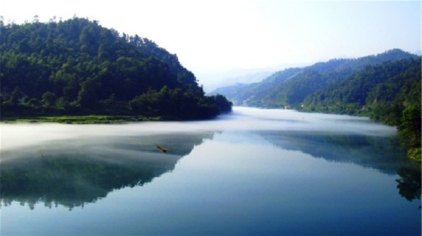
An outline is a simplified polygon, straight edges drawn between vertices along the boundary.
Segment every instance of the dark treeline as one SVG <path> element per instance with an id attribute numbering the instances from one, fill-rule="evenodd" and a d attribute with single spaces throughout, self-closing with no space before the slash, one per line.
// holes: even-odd
<path id="1" fill-rule="evenodd" d="M 171 54 L 148 39 L 137 36 L 120 35 L 117 31 L 102 27 L 95 21 L 79 18 L 57 22 L 41 23 L 36 21 L 20 25 L 0 23 L 0 78 L 1 88 L 0 93 L 2 117 L 12 116 L 16 117 L 50 115 L 83 115 L 94 114 L 117 115 L 135 115 L 153 117 L 159 117 L 163 119 L 198 119 L 209 118 L 231 110 L 231 104 L 222 96 L 207 97 L 197 83 L 194 75 L 180 64 L 176 55 Z"/>

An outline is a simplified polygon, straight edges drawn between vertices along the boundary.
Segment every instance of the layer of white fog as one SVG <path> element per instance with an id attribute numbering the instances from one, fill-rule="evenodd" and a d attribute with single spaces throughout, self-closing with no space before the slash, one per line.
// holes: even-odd
<path id="1" fill-rule="evenodd" d="M 234 107 L 233 112 L 227 115 L 223 115 L 214 120 L 206 121 L 172 122 L 142 122 L 122 124 L 112 124 L 78 125 L 46 123 L 38 124 L 0 124 L 1 139 L 0 151 L 6 150 L 58 139 L 68 139 L 81 138 L 89 136 L 122 136 L 159 134 L 183 132 L 224 131 L 268 131 L 311 132 L 366 135 L 373 136 L 390 136 L 396 134 L 396 128 L 373 122 L 364 117 L 357 117 L 342 115 L 335 115 L 312 113 L 304 113 L 291 110 L 247 108 L 243 107 Z"/>

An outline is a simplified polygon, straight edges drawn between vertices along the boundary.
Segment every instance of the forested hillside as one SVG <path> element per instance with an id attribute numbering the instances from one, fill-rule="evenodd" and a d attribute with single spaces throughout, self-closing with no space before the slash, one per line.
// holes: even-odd
<path id="1" fill-rule="evenodd" d="M 16 117 L 50 115 L 88 115 L 95 114 L 118 115 L 135 115 L 165 119 L 198 119 L 209 118 L 231 110 L 231 104 L 222 96 L 207 97 L 197 83 L 194 75 L 180 64 L 176 55 L 171 54 L 148 39 L 137 36 L 120 35 L 117 31 L 101 27 L 97 22 L 79 18 L 64 21 L 43 23 L 36 21 L 20 25 L 0 23 L 0 78 L 1 88 L 0 92 L 1 112 L 2 117 L 12 116 Z"/>
<path id="2" fill-rule="evenodd" d="M 259 83 L 238 85 L 218 89 L 211 94 L 221 94 L 225 96 L 236 104 L 240 105 L 277 108 L 285 106 L 299 108 L 301 104 L 307 96 L 328 87 L 337 81 L 343 80 L 356 73 L 362 70 L 367 66 L 374 65 L 389 61 L 395 61 L 408 58 L 415 58 L 416 56 L 398 49 L 393 49 L 377 55 L 363 57 L 355 59 L 334 59 L 327 62 L 322 62 L 303 68 L 293 68 L 284 70 L 276 73 Z"/>

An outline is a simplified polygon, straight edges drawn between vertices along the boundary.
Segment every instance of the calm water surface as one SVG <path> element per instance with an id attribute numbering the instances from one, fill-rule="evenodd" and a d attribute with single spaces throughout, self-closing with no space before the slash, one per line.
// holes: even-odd
<path id="1" fill-rule="evenodd" d="M 420 195 L 421 177 L 420 165 L 407 161 L 397 142 L 396 129 L 371 122 L 365 118 L 345 116 L 301 113 L 292 111 L 236 108 L 233 113 L 213 121 L 189 122 L 148 122 L 118 125 L 6 124 L 1 124 L 0 193 L 1 235 L 420 235 L 421 223 Z M 162 153 L 156 148 L 157 144 L 168 148 L 168 153 Z"/>

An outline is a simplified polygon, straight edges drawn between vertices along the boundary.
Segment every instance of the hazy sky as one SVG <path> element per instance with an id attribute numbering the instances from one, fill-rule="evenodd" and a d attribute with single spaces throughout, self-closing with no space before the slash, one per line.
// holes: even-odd
<path id="1" fill-rule="evenodd" d="M 421 50 L 421 1 L 387 1 L 304 1 L 260 0 L 252 1 L 212 0 L 208 1 L 190 0 L 152 0 L 148 1 L 136 0 L 103 1 L 71 0 L 66 1 L 54 0 L 0 0 L 0 13 L 6 21 L 13 20 L 17 23 L 32 19 L 37 14 L 42 22 L 55 16 L 65 19 L 77 16 L 99 21 L 101 25 L 123 32 L 149 38 L 172 53 L 177 54 L 182 64 L 196 74 L 202 74 L 212 71 L 221 71 L 237 68 L 257 68 L 272 67 L 287 64 L 310 63 L 337 57 L 354 57 L 377 53 L 393 48 L 399 48 L 412 52 Z"/>

